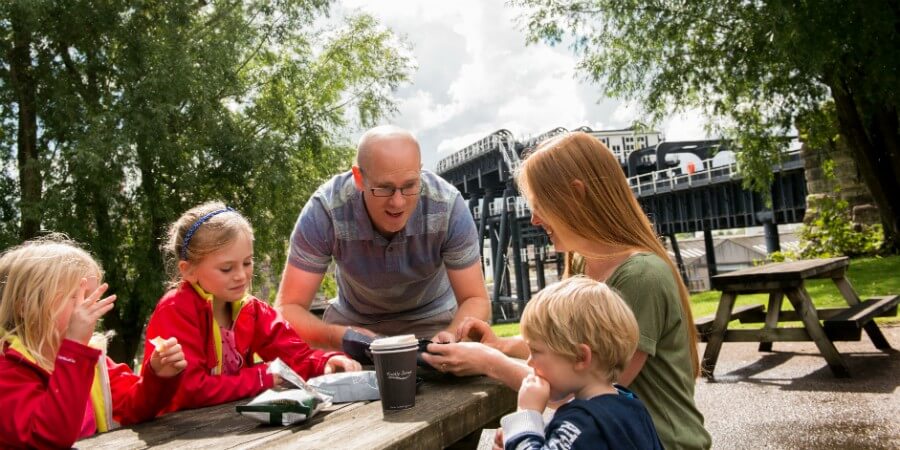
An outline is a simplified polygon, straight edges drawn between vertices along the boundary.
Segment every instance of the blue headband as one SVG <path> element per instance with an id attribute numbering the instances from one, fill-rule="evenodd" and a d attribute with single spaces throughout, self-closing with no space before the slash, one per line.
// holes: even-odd
<path id="1" fill-rule="evenodd" d="M 226 207 L 225 209 L 216 210 L 206 214 L 198 219 L 187 231 L 184 237 L 180 254 L 181 260 L 187 260 L 187 252 L 189 243 L 195 233 L 200 226 L 211 218 L 219 214 L 227 212 L 234 211 L 234 209 L 230 207 Z"/>

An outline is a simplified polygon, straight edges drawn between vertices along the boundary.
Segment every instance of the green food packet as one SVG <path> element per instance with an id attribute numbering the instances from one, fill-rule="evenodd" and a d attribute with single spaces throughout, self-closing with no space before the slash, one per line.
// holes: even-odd
<path id="1" fill-rule="evenodd" d="M 293 389 L 277 391 L 269 389 L 253 399 L 249 404 L 236 406 L 236 411 L 242 415 L 262 423 L 270 425 L 284 426 L 304 421 L 313 416 L 317 410 L 319 403 L 316 397 L 301 389 Z"/>

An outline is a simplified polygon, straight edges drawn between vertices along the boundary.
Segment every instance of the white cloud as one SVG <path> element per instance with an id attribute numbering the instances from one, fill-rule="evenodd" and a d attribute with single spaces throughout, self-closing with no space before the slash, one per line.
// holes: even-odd
<path id="1" fill-rule="evenodd" d="M 691 140 L 699 140 L 713 137 L 708 135 L 705 129 L 706 120 L 699 110 L 690 110 L 673 116 L 663 123 L 662 130 L 666 140 L 672 141 Z"/>
<path id="2" fill-rule="evenodd" d="M 520 138 L 536 135 L 560 126 L 570 129 L 585 125 L 595 129 L 618 128 L 630 125 L 638 116 L 638 108 L 613 99 L 603 99 L 600 87 L 581 80 L 575 70 L 577 59 L 566 46 L 552 47 L 542 44 L 526 46 L 524 32 L 517 28 L 514 19 L 519 13 L 499 0 L 461 0 L 453 2 L 430 2 L 410 0 L 371 2 L 360 0 L 342 0 L 337 7 L 337 12 L 358 9 L 369 13 L 411 43 L 419 69 L 413 76 L 411 85 L 398 90 L 398 114 L 389 121 L 411 130 L 420 139 L 425 167 L 433 168 L 439 159 L 478 140 L 499 129 L 507 129 Z M 702 122 L 691 116 L 673 119 L 663 124 L 666 137 L 673 140 L 677 136 L 702 137 Z"/>
<path id="3" fill-rule="evenodd" d="M 623 102 L 616 108 L 612 115 L 613 121 L 621 124 L 628 125 L 632 124 L 634 121 L 639 119 L 640 115 L 639 108 L 634 103 L 628 102 Z"/>

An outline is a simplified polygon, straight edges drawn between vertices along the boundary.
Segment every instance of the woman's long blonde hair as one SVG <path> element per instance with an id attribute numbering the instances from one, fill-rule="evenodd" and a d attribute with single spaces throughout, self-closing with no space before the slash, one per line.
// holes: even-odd
<path id="1" fill-rule="evenodd" d="M 624 249 L 632 248 L 654 253 L 669 265 L 680 294 L 685 330 L 689 337 L 691 359 L 694 375 L 699 376 L 699 356 L 697 350 L 697 334 L 694 326 L 687 288 L 645 214 L 638 203 L 616 158 L 605 145 L 595 138 L 583 132 L 574 132 L 553 138 L 541 144 L 523 163 L 517 175 L 518 188 L 533 201 L 532 208 L 539 210 L 543 218 L 551 224 L 561 224 L 585 239 Z M 580 180 L 584 187 L 583 193 L 572 184 L 573 180 Z M 566 273 L 571 273 L 572 255 L 568 253 Z M 582 255 L 590 258 L 605 255 Z"/>
<path id="2" fill-rule="evenodd" d="M 42 368 L 52 372 L 62 337 L 55 326 L 64 301 L 68 301 L 80 286 L 80 279 L 92 276 L 102 279 L 102 270 L 99 264 L 85 251 L 61 235 L 53 235 L 27 242 L 19 246 L 8 249 L 0 257 L 0 349 L 15 336 Z"/>

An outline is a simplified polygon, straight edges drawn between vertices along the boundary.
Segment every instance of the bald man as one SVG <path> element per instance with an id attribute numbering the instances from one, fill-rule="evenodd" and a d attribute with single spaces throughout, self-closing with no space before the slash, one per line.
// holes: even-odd
<path id="1" fill-rule="evenodd" d="M 432 172 L 421 169 L 420 148 L 414 136 L 407 131 L 393 126 L 381 126 L 368 131 L 359 139 L 356 162 L 351 171 L 337 175 L 320 187 L 303 208 L 293 231 L 289 253 L 276 301 L 284 316 L 307 342 L 321 348 L 340 349 L 343 336 L 354 331 L 368 335 L 414 334 L 419 338 L 430 338 L 436 342 L 456 341 L 456 329 L 467 316 L 489 320 L 490 309 L 480 264 L 480 240 L 472 217 L 457 189 Z M 321 320 L 308 311 L 332 259 L 336 263 L 335 276 L 338 287 L 338 298 L 330 303 Z"/>

